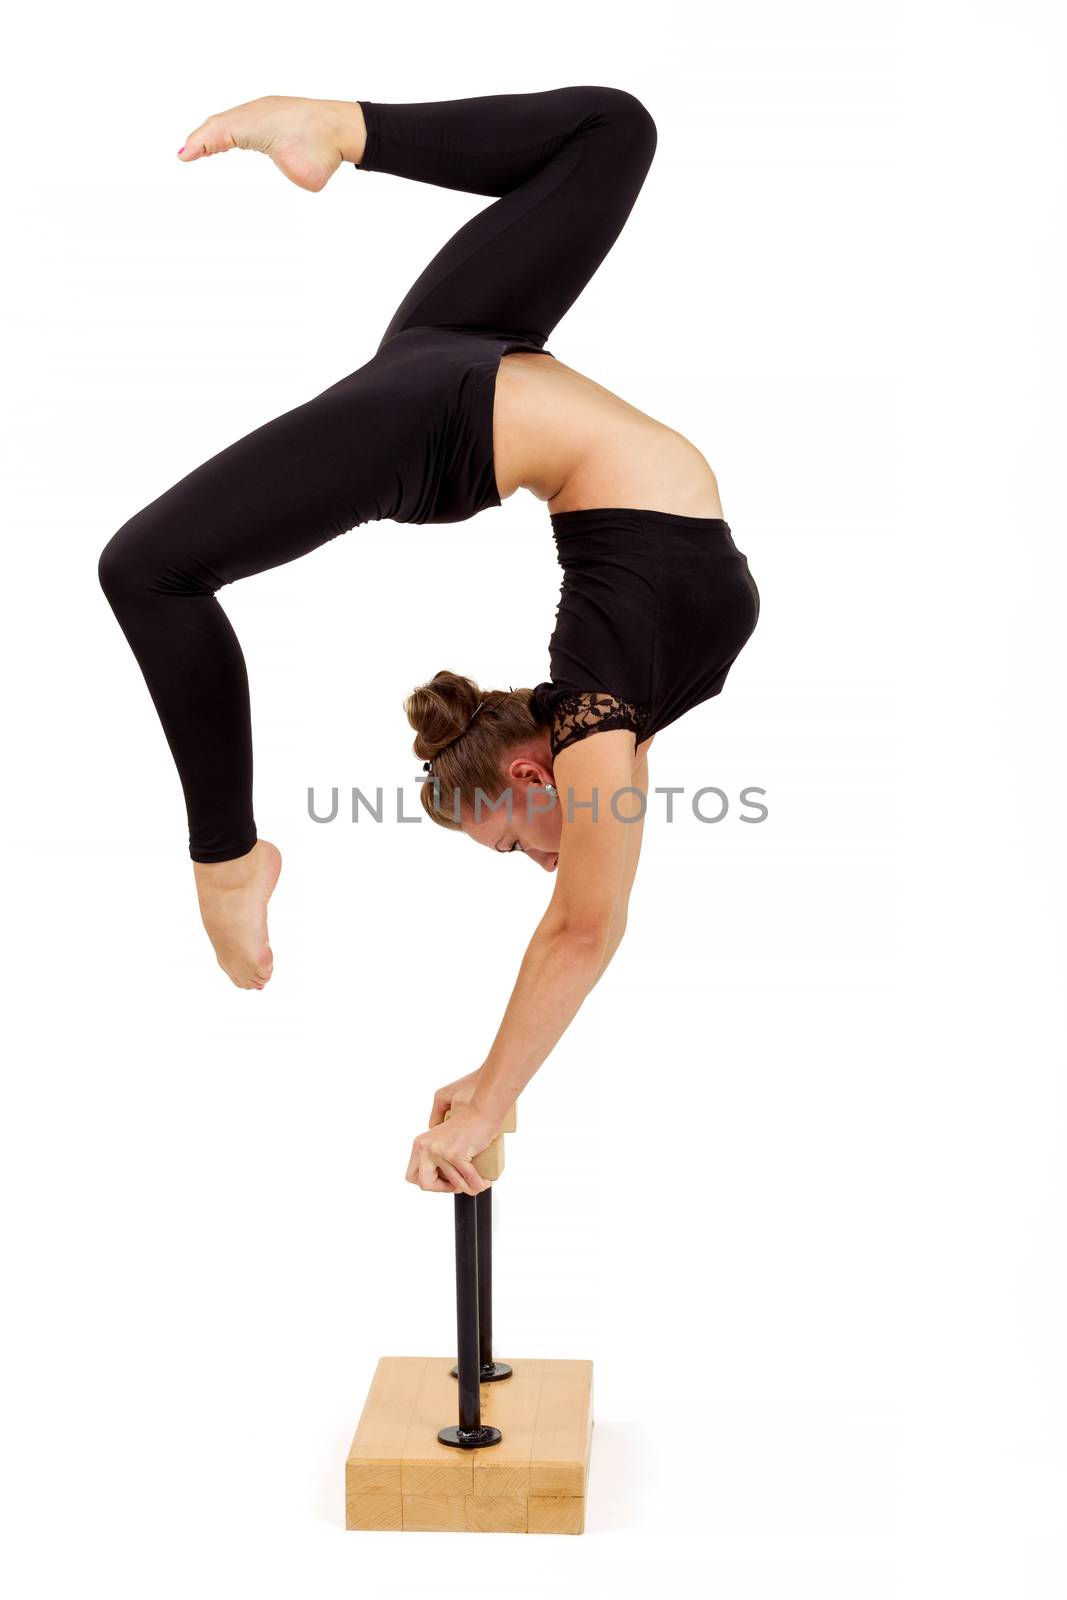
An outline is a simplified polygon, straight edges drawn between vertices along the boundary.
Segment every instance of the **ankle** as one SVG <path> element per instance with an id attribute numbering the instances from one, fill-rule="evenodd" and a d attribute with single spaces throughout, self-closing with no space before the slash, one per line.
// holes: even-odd
<path id="1" fill-rule="evenodd" d="M 246 855 L 217 863 L 193 862 L 194 874 L 198 889 L 212 889 L 217 890 L 242 889 L 254 878 L 259 845 L 258 840 Z"/>
<path id="2" fill-rule="evenodd" d="M 338 145 L 343 160 L 358 164 L 363 158 L 366 142 L 366 125 L 360 102 L 330 101 L 328 105 L 335 120 Z"/>

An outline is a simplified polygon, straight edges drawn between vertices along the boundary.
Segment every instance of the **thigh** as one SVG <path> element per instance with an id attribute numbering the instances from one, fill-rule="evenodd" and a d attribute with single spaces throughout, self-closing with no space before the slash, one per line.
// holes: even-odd
<path id="1" fill-rule="evenodd" d="M 142 572 L 149 566 L 153 587 L 182 592 L 213 592 L 222 585 L 294 560 L 363 522 L 385 518 L 406 520 L 423 484 L 425 418 L 416 400 L 397 389 L 401 383 L 389 361 L 377 358 L 319 394 L 257 428 L 191 471 L 130 520 L 119 536 Z"/>

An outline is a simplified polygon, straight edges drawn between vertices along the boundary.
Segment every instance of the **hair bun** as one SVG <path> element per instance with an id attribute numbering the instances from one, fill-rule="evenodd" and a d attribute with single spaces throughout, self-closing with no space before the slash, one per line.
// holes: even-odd
<path id="1" fill-rule="evenodd" d="M 444 669 L 434 674 L 432 679 L 416 688 L 404 701 L 404 710 L 416 735 L 413 745 L 414 754 L 420 759 L 432 761 L 439 751 L 456 739 L 466 728 L 483 696 L 476 682 L 468 677 Z"/>

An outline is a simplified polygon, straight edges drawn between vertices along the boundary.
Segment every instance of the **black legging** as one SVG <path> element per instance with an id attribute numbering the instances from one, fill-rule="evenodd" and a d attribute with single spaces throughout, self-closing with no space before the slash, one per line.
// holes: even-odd
<path id="1" fill-rule="evenodd" d="M 111 538 L 100 559 L 100 581 L 143 671 L 181 778 L 188 812 L 190 853 L 195 862 L 219 862 L 247 854 L 257 837 L 252 808 L 252 750 L 247 676 L 240 645 L 215 595 L 222 585 L 297 558 L 364 521 L 452 522 L 499 504 L 492 454 L 492 401 L 499 361 L 509 349 L 539 350 L 610 249 L 631 209 L 655 152 L 656 126 L 638 99 L 615 88 L 581 86 L 417 104 L 361 103 L 368 131 L 362 167 L 454 189 L 500 197 L 465 224 L 433 259 L 401 302 L 372 361 L 312 399 L 260 427 L 197 468 L 133 517 Z"/>

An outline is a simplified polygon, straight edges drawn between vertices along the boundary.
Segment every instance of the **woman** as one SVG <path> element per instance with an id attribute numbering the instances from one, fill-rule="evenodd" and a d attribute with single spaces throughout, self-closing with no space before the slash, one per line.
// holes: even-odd
<path id="1" fill-rule="evenodd" d="M 267 423 L 197 468 L 121 527 L 100 556 L 100 581 L 144 673 L 183 783 L 200 911 L 219 963 L 238 987 L 261 989 L 272 974 L 266 911 L 282 862 L 276 847 L 256 836 L 248 688 L 241 650 L 215 595 L 221 585 L 294 559 L 368 519 L 437 524 L 465 520 L 525 487 L 548 504 L 564 579 L 550 651 L 551 679 L 533 688 L 481 693 L 471 681 L 441 672 L 406 702 L 428 778 L 422 799 L 433 817 L 497 851 L 521 850 L 556 875 L 551 902 L 527 950 L 497 1038 L 482 1068 L 437 1093 L 428 1130 L 415 1141 L 407 1176 L 423 1188 L 474 1193 L 486 1186 L 471 1164 L 568 1025 L 620 942 L 642 837 L 634 793 L 647 790 L 647 754 L 655 732 L 718 691 L 758 617 L 758 594 L 724 520 L 713 471 L 691 443 L 560 362 L 543 346 L 617 238 L 642 185 L 656 147 L 655 123 L 637 98 L 616 88 L 580 86 L 415 104 L 266 97 L 208 118 L 177 152 L 184 163 L 237 147 L 265 152 L 299 186 L 318 192 L 341 164 L 497 198 L 449 239 L 405 296 L 371 361 L 303 405 Z"/>

